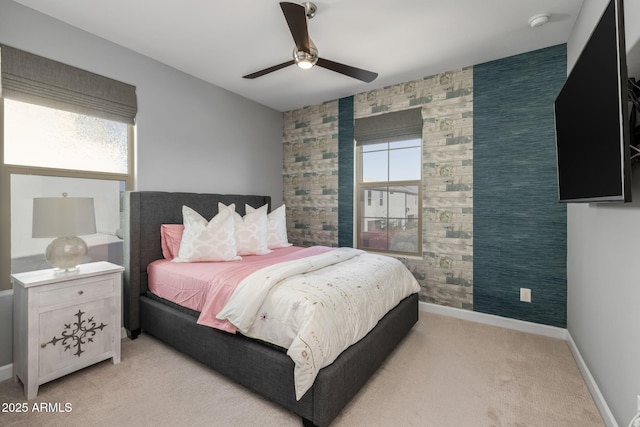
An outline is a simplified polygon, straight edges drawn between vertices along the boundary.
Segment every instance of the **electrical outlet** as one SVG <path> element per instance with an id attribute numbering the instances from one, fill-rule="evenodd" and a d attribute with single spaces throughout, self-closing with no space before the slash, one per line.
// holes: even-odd
<path id="1" fill-rule="evenodd" d="M 526 302 L 530 303 L 531 301 L 531 289 L 527 288 L 520 288 L 520 301 L 522 302 Z"/>

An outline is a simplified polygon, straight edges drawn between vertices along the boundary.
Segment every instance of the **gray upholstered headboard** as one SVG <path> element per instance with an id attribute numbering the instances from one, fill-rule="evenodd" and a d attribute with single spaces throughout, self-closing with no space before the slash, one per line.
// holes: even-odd
<path id="1" fill-rule="evenodd" d="M 266 204 L 270 205 L 270 196 L 232 195 L 174 192 L 140 191 L 124 193 L 123 198 L 124 265 L 125 269 L 123 295 L 124 325 L 128 332 L 140 329 L 139 312 L 139 297 L 147 291 L 147 265 L 153 261 L 162 258 L 160 231 L 161 224 L 182 224 L 182 206 L 186 205 L 195 210 L 208 220 L 218 213 L 218 201 L 228 205 L 235 202 L 236 212 L 245 215 L 245 203 L 257 208 Z"/>

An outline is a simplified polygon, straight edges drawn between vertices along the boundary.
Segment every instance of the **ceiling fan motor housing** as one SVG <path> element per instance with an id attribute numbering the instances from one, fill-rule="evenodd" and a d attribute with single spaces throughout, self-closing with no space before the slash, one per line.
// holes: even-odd
<path id="1" fill-rule="evenodd" d="M 293 51 L 293 58 L 296 64 L 301 68 L 306 69 L 310 68 L 315 65 L 318 59 L 318 52 L 316 47 L 313 42 L 309 38 L 309 52 L 298 49 L 295 45 Z"/>

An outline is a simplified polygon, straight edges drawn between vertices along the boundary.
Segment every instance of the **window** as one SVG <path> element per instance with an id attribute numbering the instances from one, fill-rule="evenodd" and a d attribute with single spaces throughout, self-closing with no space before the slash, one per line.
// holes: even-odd
<path id="1" fill-rule="evenodd" d="M 97 234 L 83 238 L 90 247 L 89 257 L 93 261 L 104 260 L 118 264 L 122 262 L 122 243 L 118 236 L 120 203 L 120 193 L 131 186 L 131 166 L 132 126 L 128 124 L 4 98 L 4 168 L 9 179 L 10 229 L 11 234 L 10 257 L 10 272 L 14 273 L 49 268 L 43 257 L 44 249 L 52 239 L 32 238 L 31 233 L 33 197 L 60 197 L 64 191 L 74 197 L 93 197 L 95 206 Z"/>
<path id="2" fill-rule="evenodd" d="M 358 148 L 358 177 L 358 194 L 363 195 L 375 190 L 379 195 L 379 205 L 361 204 L 359 211 L 358 248 L 412 254 L 420 254 L 420 214 L 419 209 L 421 181 L 421 139 L 404 140 L 363 146 Z M 365 200 L 361 195 L 360 200 Z"/>
<path id="3" fill-rule="evenodd" d="M 117 180 L 18 174 L 12 174 L 10 178 L 11 192 L 11 273 L 50 268 L 42 255 L 53 238 L 32 238 L 32 223 L 33 201 L 34 197 L 59 197 L 64 191 L 75 197 L 89 197 L 94 198 L 96 233 L 89 236 L 81 236 L 89 247 L 88 257 L 93 261 L 109 261 L 116 264 L 122 264 L 122 241 L 120 237 L 120 193 L 125 190 L 125 182 Z"/>
<path id="4" fill-rule="evenodd" d="M 420 109 L 415 109 L 357 120 L 355 129 L 356 145 L 356 191 L 359 202 L 357 206 L 357 247 L 361 249 L 408 255 L 420 255 L 422 251 L 422 217 L 421 213 L 422 163 L 422 118 Z M 371 192 L 378 194 L 378 203 L 371 204 Z"/>
<path id="5" fill-rule="evenodd" d="M 86 240 L 90 247 L 90 255 L 93 261 L 105 259 L 113 262 L 122 257 L 121 241 L 118 236 L 120 192 L 133 188 L 133 147 L 134 121 L 137 110 L 135 87 L 4 45 L 0 45 L 2 97 L 0 101 L 0 213 L 1 235 L 11 237 L 0 242 L 0 290 L 10 288 L 9 273 L 49 268 L 45 261 L 38 264 L 46 242 L 31 237 L 32 198 L 37 197 L 60 197 L 62 192 L 68 192 L 70 196 L 94 198 L 97 233 Z M 109 249 L 115 244 L 118 248 Z"/>

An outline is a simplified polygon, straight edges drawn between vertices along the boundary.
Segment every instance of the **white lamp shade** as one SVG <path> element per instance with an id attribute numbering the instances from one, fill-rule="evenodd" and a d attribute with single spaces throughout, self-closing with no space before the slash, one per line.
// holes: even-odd
<path id="1" fill-rule="evenodd" d="M 83 235 L 95 234 L 96 230 L 94 204 L 93 198 L 59 197 L 54 198 L 34 198 L 33 211 L 32 237 L 36 238 L 57 237 L 65 237 Z"/>

